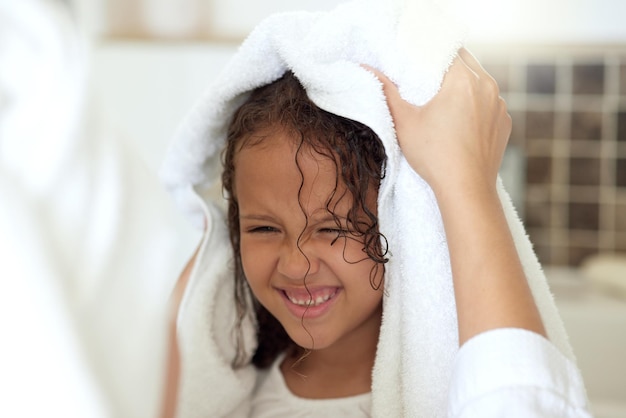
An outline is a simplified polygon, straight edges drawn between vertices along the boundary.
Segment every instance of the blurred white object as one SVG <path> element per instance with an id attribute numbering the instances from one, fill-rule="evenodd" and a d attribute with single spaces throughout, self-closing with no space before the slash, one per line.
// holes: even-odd
<path id="1" fill-rule="evenodd" d="M 181 219 L 154 174 L 147 169 L 131 144 L 123 143 L 87 98 L 85 55 L 72 23 L 59 2 L 43 0 L 0 0 L 0 260 L 0 328 L 3 332 L 0 360 L 0 416 L 21 417 L 49 416 L 70 417 L 156 417 L 159 408 L 164 370 L 166 327 L 166 304 L 169 292 L 200 235 Z"/>
<path id="2" fill-rule="evenodd" d="M 626 254 L 598 254 L 588 258 L 581 264 L 581 269 L 589 279 L 593 286 L 609 295 L 626 300 Z"/>
<path id="3" fill-rule="evenodd" d="M 0 163 L 21 181 L 30 190 L 40 194 L 47 190 L 64 163 L 63 157 L 71 149 L 76 138 L 75 132 L 80 114 L 80 106 L 84 96 L 85 79 L 84 57 L 69 17 L 54 3 L 30 0 L 22 1 L 0 0 L 0 78 L 1 82 Z"/>
<path id="4" fill-rule="evenodd" d="M 193 37 L 198 29 L 199 19 L 199 0 L 141 0 L 142 9 L 141 18 L 150 35 L 158 37 L 171 38 Z"/>
<path id="5" fill-rule="evenodd" d="M 90 369 L 65 298 L 64 272 L 59 269 L 45 236 L 45 227 L 43 201 L 65 162 L 63 157 L 73 145 L 84 84 L 83 57 L 67 16 L 52 4 L 39 1 L 14 1 L 0 0 L 0 203 L 0 327 L 3 331 L 3 341 L 0 358 L 0 415 L 16 417 L 50 416 L 79 417 L 101 417 L 107 413 L 102 394 Z"/>

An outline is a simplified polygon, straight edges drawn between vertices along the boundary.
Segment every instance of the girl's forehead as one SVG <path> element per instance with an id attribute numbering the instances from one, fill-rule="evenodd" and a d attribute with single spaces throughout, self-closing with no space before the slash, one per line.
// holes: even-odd
<path id="1" fill-rule="evenodd" d="M 263 168 L 263 172 L 273 171 L 282 172 L 295 171 L 306 178 L 308 173 L 314 173 L 316 178 L 321 174 L 332 174 L 333 179 L 337 177 L 339 173 L 338 162 L 331 150 L 321 150 L 284 132 L 272 132 L 274 133 L 256 135 L 249 140 L 240 148 L 235 157 L 235 173 L 249 173 Z"/>
<path id="2" fill-rule="evenodd" d="M 338 155 L 332 150 L 332 146 L 326 141 L 308 138 L 299 133 L 292 132 L 285 128 L 268 128 L 268 129 L 253 133 L 242 139 L 241 144 L 235 156 L 235 168 L 237 169 L 243 154 L 248 158 L 268 158 L 271 153 L 273 158 L 284 159 L 285 165 L 290 161 L 297 165 L 311 163 L 319 169 L 324 169 L 333 168 L 332 172 L 338 173 Z"/>
<path id="3" fill-rule="evenodd" d="M 354 203 L 354 198 L 359 201 L 359 206 L 364 205 L 374 214 L 377 210 L 377 186 L 374 181 L 367 182 L 357 174 L 355 165 L 341 163 L 339 157 L 333 149 L 332 140 L 326 141 L 322 138 L 302 138 L 301 134 L 281 128 L 259 131 L 242 141 L 242 145 L 235 155 L 234 162 L 234 192 L 240 204 L 246 204 L 255 195 L 259 196 L 256 200 L 263 198 L 268 199 L 283 192 L 292 199 L 299 200 L 301 204 L 306 203 L 308 214 L 323 211 L 337 213 L 347 211 Z M 370 183 L 369 187 L 361 189 L 365 183 Z M 353 181 L 355 184 L 347 184 L 346 181 Z"/>
<path id="4" fill-rule="evenodd" d="M 264 128 L 249 133 L 239 140 L 240 142 L 238 149 L 240 151 L 245 149 L 254 148 L 266 149 L 275 147 L 289 145 L 293 150 L 302 149 L 332 149 L 331 140 L 313 132 L 306 132 L 302 129 L 274 124 Z"/>
<path id="5" fill-rule="evenodd" d="M 350 196 L 340 174 L 340 168 L 337 161 L 329 156 L 321 154 L 307 144 L 298 145 L 292 138 L 282 135 L 271 135 L 252 145 L 247 145 L 239 151 L 235 161 L 235 188 L 239 203 L 245 205 L 252 201 L 270 200 L 286 202 L 290 197 L 307 206 L 309 214 L 322 208 L 332 208 L 340 203 L 349 204 Z"/>

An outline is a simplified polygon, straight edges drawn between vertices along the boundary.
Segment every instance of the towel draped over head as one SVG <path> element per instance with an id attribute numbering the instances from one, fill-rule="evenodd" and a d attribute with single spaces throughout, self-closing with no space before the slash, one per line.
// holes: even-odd
<path id="1" fill-rule="evenodd" d="M 372 417 L 437 417 L 446 415 L 446 399 L 458 344 L 457 320 L 448 248 L 439 209 L 431 189 L 408 165 L 397 144 L 393 123 L 380 82 L 359 64 L 366 64 L 383 72 L 395 83 L 406 100 L 416 105 L 424 104 L 436 94 L 446 71 L 462 44 L 463 31 L 438 2 L 413 0 L 398 1 L 356 0 L 339 6 L 330 12 L 298 12 L 273 15 L 258 25 L 184 121 L 173 141 L 162 170 L 162 178 L 187 213 L 207 230 L 178 318 L 182 363 L 182 383 L 178 410 L 180 416 L 246 416 L 256 373 L 251 365 L 235 371 L 229 367 L 233 354 L 232 331 L 235 321 L 232 272 L 228 269 L 231 255 L 223 218 L 213 202 L 198 198 L 219 179 L 221 168 L 220 155 L 225 143 L 226 130 L 233 114 L 254 88 L 273 82 L 290 69 L 300 81 L 311 100 L 323 110 L 366 124 L 380 137 L 387 155 L 386 176 L 379 187 L 378 206 L 380 229 L 389 242 L 390 258 L 386 270 L 382 323 L 373 375 L 372 394 Z M 551 341 L 570 359 L 573 355 L 540 266 L 508 196 L 499 181 L 498 191 L 528 280 Z M 247 348 L 254 348 L 253 319 L 246 324 Z"/>

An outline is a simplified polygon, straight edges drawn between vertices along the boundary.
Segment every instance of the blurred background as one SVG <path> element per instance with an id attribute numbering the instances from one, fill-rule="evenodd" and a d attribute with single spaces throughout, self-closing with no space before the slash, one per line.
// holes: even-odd
<path id="1" fill-rule="evenodd" d="M 626 417 L 626 1 L 614 0 L 457 0 L 455 10 L 468 27 L 468 46 L 498 82 L 513 119 L 513 132 L 501 174 L 545 269 L 577 355 L 597 417 Z M 154 366 L 164 356 L 156 344 L 152 353 L 148 342 L 165 334 L 158 324 L 165 314 L 162 303 L 199 236 L 171 208 L 155 214 L 154 208 L 168 206 L 155 176 L 170 139 L 182 117 L 225 64 L 249 31 L 262 19 L 277 10 L 330 10 L 339 0 L 29 0 L 25 3 L 48 3 L 69 13 L 64 25 L 73 26 L 83 46 L 85 68 L 73 78 L 88 103 L 74 105 L 85 136 L 98 143 L 116 144 L 114 152 L 99 144 L 77 158 L 82 169 L 111 191 L 104 197 L 86 193 L 83 202 L 70 189 L 59 207 L 94 207 L 94 201 L 107 203 L 100 209 L 123 210 L 127 228 L 107 229 L 117 219 L 108 219 L 98 234 L 80 232 L 94 242 L 132 242 L 128 248 L 160 263 L 139 263 L 134 259 L 121 263 L 116 285 L 103 285 L 104 268 L 87 281 L 84 270 L 63 276 L 63 289 L 82 289 L 69 305 L 85 319 L 71 325 L 78 328 L 88 347 L 84 362 L 96 377 L 76 378 L 92 382 L 94 396 L 110 416 L 154 416 L 156 406 L 145 408 L 159 397 L 160 368 L 142 369 L 135 362 L 148 352 Z M 103 353 L 104 340 L 120 333 L 110 320 L 111 316 L 130 319 L 123 328 L 126 341 L 117 341 L 111 352 Z M 130 295 L 118 296 L 130 275 L 147 275 L 151 279 L 135 285 Z M 152 209 L 118 204 L 124 195 L 149 202 Z M 94 244 L 93 257 L 102 265 L 116 257 Z M 122 163 L 103 162 L 107 153 L 119 155 L 132 166 L 132 176 Z M 87 308 L 94 299 L 106 308 L 95 314 Z M 138 314 L 135 297 L 150 301 Z M 120 364 L 130 365 L 125 375 L 139 376 L 130 380 L 119 371 Z M 12 0 L 3 0 L 5 12 L 11 8 Z M 152 236 L 149 247 L 138 238 Z M 162 220 L 159 228 L 152 227 L 155 218 Z M 98 394 L 98 387 L 105 387 L 107 395 Z M 49 9 L 39 16 L 53 16 Z M 93 219 L 101 219 L 93 208 Z"/>
<path id="2" fill-rule="evenodd" d="M 626 252 L 626 108 L 622 99 L 626 94 L 626 57 L 623 52 L 626 41 L 626 3 L 616 0 L 525 0 L 475 0 L 459 2 L 459 16 L 469 24 L 469 46 L 499 83 L 514 120 L 513 146 L 518 147 L 522 164 L 509 174 L 510 188 L 519 209 L 523 213 L 541 261 L 547 265 L 579 266 L 589 254 Z M 258 21 L 272 12 L 297 9 L 324 10 L 339 4 L 340 0 L 270 0 L 259 2 L 240 0 L 74 0 L 77 17 L 94 45 L 94 71 L 99 93 L 114 117 L 132 137 L 148 142 L 145 151 L 157 164 L 163 151 L 154 143 L 164 144 L 189 105 L 234 51 L 237 45 Z"/>

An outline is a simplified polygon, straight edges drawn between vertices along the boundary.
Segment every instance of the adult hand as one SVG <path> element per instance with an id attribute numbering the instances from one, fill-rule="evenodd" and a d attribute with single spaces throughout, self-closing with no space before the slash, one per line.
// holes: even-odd
<path id="1" fill-rule="evenodd" d="M 499 90 L 496 82 L 467 50 L 461 49 L 445 76 L 440 91 L 424 106 L 414 106 L 402 99 L 397 87 L 381 72 L 371 69 L 381 81 L 394 122 L 399 143 L 407 160 L 414 170 L 424 178 L 436 192 L 441 188 L 478 186 L 495 187 L 496 178 L 511 130 L 511 120 L 504 101 L 499 95 Z"/>
<path id="2" fill-rule="evenodd" d="M 525 277 L 496 189 L 496 178 L 511 129 L 511 120 L 496 83 L 468 51 L 462 49 L 445 76 L 439 93 L 423 106 L 414 106 L 402 99 L 396 86 L 380 72 L 372 70 L 382 82 L 389 107 L 395 123 L 398 141 L 408 162 L 430 185 L 435 193 L 442 216 L 450 254 L 459 329 L 459 340 L 461 344 L 477 334 L 493 329 L 515 327 L 530 330 L 546 336 L 542 320 Z"/>

